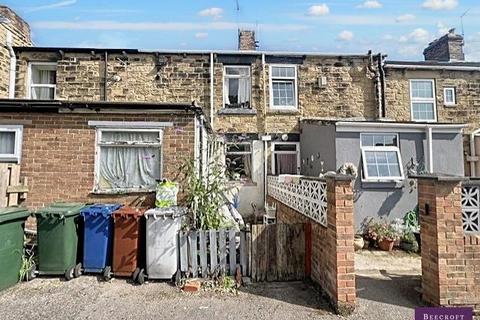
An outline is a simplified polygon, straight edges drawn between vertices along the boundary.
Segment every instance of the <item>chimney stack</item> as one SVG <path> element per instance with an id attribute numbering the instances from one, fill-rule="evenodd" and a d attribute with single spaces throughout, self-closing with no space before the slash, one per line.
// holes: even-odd
<path id="1" fill-rule="evenodd" d="M 255 32 L 250 30 L 239 30 L 238 35 L 238 49 L 244 51 L 255 51 L 258 46 L 257 42 L 255 39 Z"/>
<path id="2" fill-rule="evenodd" d="M 449 30 L 447 34 L 438 39 L 437 39 L 430 43 L 423 53 L 426 61 L 464 61 L 465 59 L 463 49 L 464 41 L 463 36 L 455 33 L 455 28 Z"/>

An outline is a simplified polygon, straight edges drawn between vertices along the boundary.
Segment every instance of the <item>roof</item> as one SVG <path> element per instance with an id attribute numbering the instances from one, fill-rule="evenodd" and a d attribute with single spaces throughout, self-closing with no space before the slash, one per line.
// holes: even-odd
<path id="1" fill-rule="evenodd" d="M 418 69 L 433 70 L 437 69 L 442 70 L 469 71 L 480 71 L 480 62 L 454 61 L 447 62 L 445 61 L 385 61 L 385 68 L 402 69 Z"/>
<path id="2" fill-rule="evenodd" d="M 17 52 L 43 52 L 47 53 L 52 52 L 79 53 L 106 52 L 114 54 L 156 54 L 154 53 L 163 54 L 197 54 L 205 55 L 210 54 L 239 55 L 262 56 L 260 55 L 281 56 L 314 56 L 338 58 L 338 57 L 359 58 L 363 59 L 368 57 L 369 53 L 332 53 L 310 52 L 267 51 L 226 50 L 173 50 L 169 49 L 147 50 L 138 49 L 106 48 L 85 48 L 63 47 L 39 47 L 17 46 L 13 48 Z M 375 54 L 372 56 L 379 56 Z"/>
<path id="3" fill-rule="evenodd" d="M 36 111 L 40 112 L 45 111 L 54 111 L 62 108 L 74 110 L 75 109 L 88 109 L 96 111 L 100 111 L 104 109 L 143 110 L 154 110 L 177 111 L 188 111 L 203 114 L 202 108 L 194 103 L 173 103 L 151 102 L 128 102 L 106 101 L 75 101 L 53 100 L 41 100 L 19 99 L 0 99 L 0 112 L 19 111 L 23 110 L 28 111 Z"/>

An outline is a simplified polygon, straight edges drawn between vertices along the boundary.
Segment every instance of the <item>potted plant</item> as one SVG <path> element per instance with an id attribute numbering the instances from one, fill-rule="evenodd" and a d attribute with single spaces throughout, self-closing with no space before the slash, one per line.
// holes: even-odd
<path id="1" fill-rule="evenodd" d="M 355 251 L 357 251 L 365 247 L 363 246 L 365 245 L 363 235 L 360 234 L 356 234 L 354 240 L 354 247 Z"/>
<path id="2" fill-rule="evenodd" d="M 394 227 L 390 224 L 384 222 L 379 225 L 377 230 L 378 238 L 378 245 L 381 250 L 386 251 L 391 251 L 393 248 L 395 241 L 397 241 L 399 237 L 397 232 Z"/>
<path id="3" fill-rule="evenodd" d="M 418 244 L 416 238 L 414 234 L 411 230 L 407 230 L 402 236 L 401 239 L 400 246 L 402 250 L 409 252 L 417 252 L 418 250 Z"/>
<path id="4" fill-rule="evenodd" d="M 378 223 L 374 221 L 373 217 L 368 217 L 363 220 L 361 226 L 364 242 L 364 247 L 365 249 L 369 248 L 374 247 L 377 241 L 378 234 L 377 236 Z"/>

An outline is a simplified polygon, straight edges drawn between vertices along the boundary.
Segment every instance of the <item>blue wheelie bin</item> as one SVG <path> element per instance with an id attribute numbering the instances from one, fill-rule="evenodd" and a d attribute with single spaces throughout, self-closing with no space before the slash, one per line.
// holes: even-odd
<path id="1" fill-rule="evenodd" d="M 111 276 L 111 261 L 113 225 L 112 217 L 112 213 L 122 206 L 118 204 L 96 204 L 84 208 L 80 213 L 84 220 L 83 269 L 85 273 L 102 273 L 105 280 L 109 280 Z"/>

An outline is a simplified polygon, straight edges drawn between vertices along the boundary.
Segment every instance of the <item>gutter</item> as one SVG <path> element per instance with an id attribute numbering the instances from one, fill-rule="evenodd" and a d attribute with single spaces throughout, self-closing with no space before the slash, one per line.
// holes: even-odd
<path id="1" fill-rule="evenodd" d="M 13 47 L 13 37 L 11 31 L 7 30 L 6 48 L 8 49 L 9 53 L 10 60 L 9 63 L 9 98 L 14 100 L 15 94 L 16 71 L 16 56 Z"/>
<path id="2" fill-rule="evenodd" d="M 409 69 L 413 70 L 417 69 L 422 70 L 443 70 L 462 71 L 480 71 L 480 67 L 466 66 L 448 66 L 426 65 L 398 65 L 386 64 L 385 66 L 386 68 L 399 69 Z"/>

